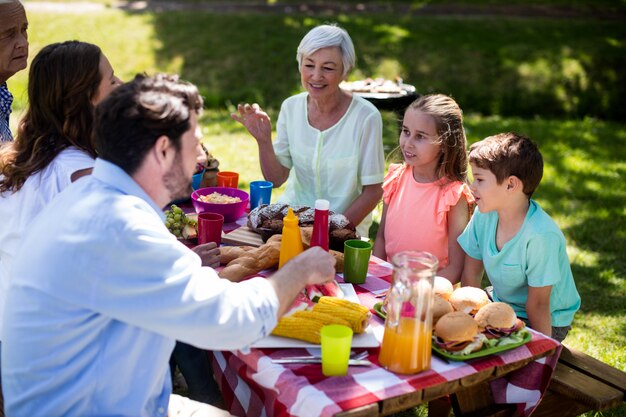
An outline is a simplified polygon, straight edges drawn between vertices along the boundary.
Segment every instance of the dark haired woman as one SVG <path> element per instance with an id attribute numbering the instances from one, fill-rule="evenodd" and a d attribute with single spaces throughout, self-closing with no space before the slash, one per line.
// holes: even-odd
<path id="1" fill-rule="evenodd" d="M 0 148 L 0 217 L 4 223 L 0 231 L 0 328 L 3 321 L 2 312 L 5 302 L 4 298 L 11 279 L 11 265 L 24 231 L 47 203 L 72 182 L 91 172 L 96 154 L 92 137 L 94 107 L 122 82 L 115 76 L 111 65 L 99 47 L 85 42 L 69 41 L 49 45 L 43 48 L 32 61 L 29 74 L 28 89 L 29 106 L 19 125 L 16 140 Z"/>

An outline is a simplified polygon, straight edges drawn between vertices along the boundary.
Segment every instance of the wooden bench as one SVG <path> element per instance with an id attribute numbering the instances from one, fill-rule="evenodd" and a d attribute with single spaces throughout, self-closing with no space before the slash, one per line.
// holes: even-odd
<path id="1" fill-rule="evenodd" d="M 543 399 L 533 413 L 532 417 L 574 417 L 589 411 L 602 411 L 620 406 L 625 401 L 626 395 L 626 373 L 625 373 L 581 352 L 564 346 L 552 379 Z M 483 386 L 484 393 L 477 391 L 475 387 L 458 392 L 451 397 L 455 417 L 510 417 L 516 415 L 515 406 L 490 404 L 481 399 L 491 397 L 491 392 L 489 386 Z M 436 400 L 429 405 L 433 406 L 434 415 L 442 415 L 435 410 L 440 406 L 444 409 Z"/>
<path id="2" fill-rule="evenodd" d="M 588 411 L 600 411 L 618 407 L 625 401 L 626 391 L 626 373 L 625 373 L 581 352 L 564 346 L 559 359 L 555 372 L 548 389 L 541 402 L 533 414 L 533 417 L 564 416 L 562 417 L 577 416 Z"/>

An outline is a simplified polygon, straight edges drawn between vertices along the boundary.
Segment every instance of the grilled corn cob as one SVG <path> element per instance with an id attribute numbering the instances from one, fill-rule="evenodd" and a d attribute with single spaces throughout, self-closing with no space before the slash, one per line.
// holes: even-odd
<path id="1" fill-rule="evenodd" d="M 321 340 L 320 331 L 324 324 L 321 322 L 307 318 L 297 317 L 291 316 L 284 316 L 279 320 L 277 325 L 272 332 L 273 335 L 297 339 L 316 344 L 320 344 Z"/>
<path id="2" fill-rule="evenodd" d="M 292 314 L 291 317 L 306 319 L 320 322 L 324 325 L 335 324 L 339 324 L 344 325 L 350 327 L 350 323 L 346 320 L 338 316 L 311 310 L 300 310 Z"/>
<path id="3" fill-rule="evenodd" d="M 335 305 L 336 306 L 358 311 L 363 314 L 369 313 L 369 309 L 361 304 L 350 301 L 349 300 L 335 297 L 324 296 L 319 299 L 318 303 L 323 304 Z"/>
<path id="4" fill-rule="evenodd" d="M 333 297 L 321 297 L 318 302 L 313 308 L 313 311 L 327 314 L 347 320 L 350 326 L 353 330 L 355 334 L 363 333 L 369 324 L 369 320 L 371 316 L 368 308 L 357 303 L 352 302 L 345 299 L 341 299 Z"/>

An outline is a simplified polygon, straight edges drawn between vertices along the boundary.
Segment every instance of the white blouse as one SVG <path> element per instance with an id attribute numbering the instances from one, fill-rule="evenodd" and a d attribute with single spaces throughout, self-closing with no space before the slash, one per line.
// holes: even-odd
<path id="1" fill-rule="evenodd" d="M 363 186 L 382 183 L 385 169 L 382 139 L 382 118 L 376 107 L 364 99 L 355 95 L 347 111 L 337 123 L 328 129 L 321 131 L 311 126 L 308 121 L 307 101 L 308 93 L 304 92 L 286 99 L 283 103 L 278 117 L 277 128 L 277 137 L 273 145 L 279 162 L 291 170 L 284 193 L 278 201 L 291 204 L 305 205 L 313 207 L 316 199 L 327 199 L 330 203 L 330 209 L 337 213 L 343 213 L 362 192 Z M 371 220 L 371 212 L 356 229 L 363 236 L 367 236 Z"/>
<path id="2" fill-rule="evenodd" d="M 0 230 L 0 335 L 2 327 L 5 301 L 5 297 L 10 281 L 10 273 L 13 261 L 25 231 L 36 216 L 55 196 L 71 183 L 71 176 L 74 172 L 93 167 L 94 159 L 86 152 L 74 147 L 69 147 L 60 152 L 51 163 L 42 170 L 30 176 L 19 191 L 14 193 L 8 192 L 0 194 L 0 218 L 3 224 Z"/>

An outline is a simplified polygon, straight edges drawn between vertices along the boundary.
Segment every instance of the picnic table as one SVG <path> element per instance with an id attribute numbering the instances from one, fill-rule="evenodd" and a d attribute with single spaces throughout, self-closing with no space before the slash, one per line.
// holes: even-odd
<path id="1" fill-rule="evenodd" d="M 379 347 L 367 347 L 368 358 L 373 364 L 368 367 L 350 367 L 346 377 L 324 377 L 320 364 L 276 364 L 272 359 L 311 354 L 316 349 L 304 348 L 253 348 L 248 351 L 219 351 L 209 352 L 215 376 L 229 410 L 233 415 L 255 417 L 270 416 L 383 416 L 449 395 L 457 415 L 486 412 L 490 414 L 495 410 L 508 409 L 522 415 L 529 415 L 540 401 L 549 384 L 561 350 L 560 343 L 531 329 L 532 337 L 531 341 L 515 349 L 468 361 L 450 361 L 433 355 L 430 370 L 412 375 L 400 375 L 386 370 L 378 364 Z M 372 256 L 366 283 L 354 286 L 359 302 L 371 309 L 381 299 L 376 297 L 391 284 L 392 265 Z M 369 325 L 378 342 L 382 341 L 384 321 L 374 314 Z M 223 231 L 227 234 L 245 225 L 245 217 L 236 222 L 225 224 Z M 265 270 L 258 275 L 269 276 L 274 270 Z M 336 276 L 338 283 L 343 283 L 342 274 Z"/>

